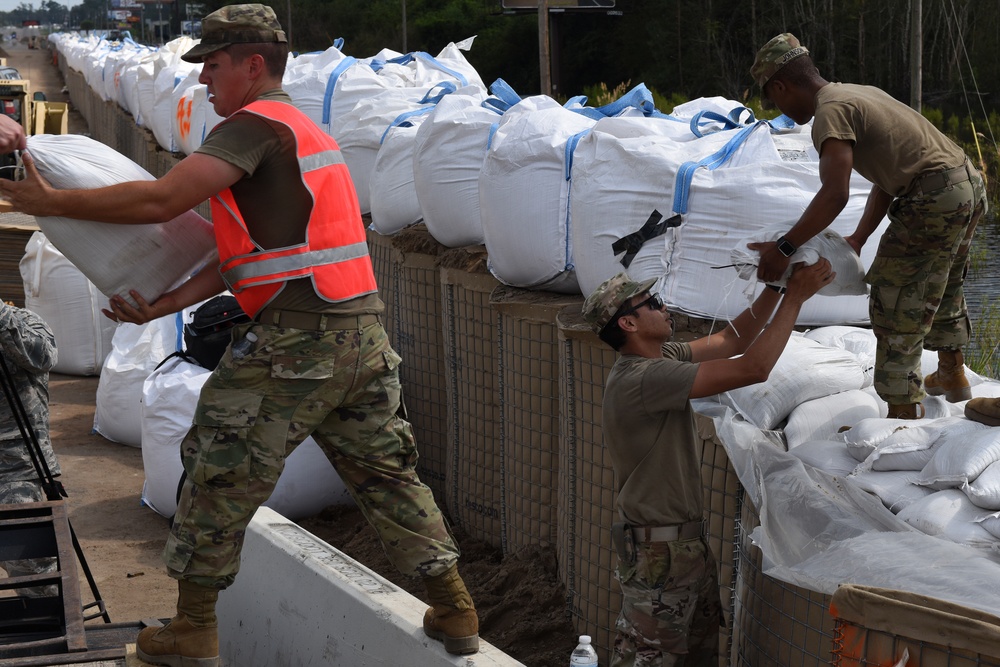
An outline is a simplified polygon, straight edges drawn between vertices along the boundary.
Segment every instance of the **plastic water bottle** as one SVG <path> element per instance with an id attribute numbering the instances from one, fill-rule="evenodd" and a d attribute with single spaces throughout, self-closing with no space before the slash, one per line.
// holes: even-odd
<path id="1" fill-rule="evenodd" d="M 598 657 L 596 652 L 591 643 L 591 637 L 588 635 L 580 635 L 578 644 L 571 654 L 570 663 L 570 667 L 598 667 Z"/>

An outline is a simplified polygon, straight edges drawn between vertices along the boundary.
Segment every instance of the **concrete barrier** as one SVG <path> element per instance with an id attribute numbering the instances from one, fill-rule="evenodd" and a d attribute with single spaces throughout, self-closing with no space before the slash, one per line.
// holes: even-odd
<path id="1" fill-rule="evenodd" d="M 248 528 L 239 575 L 233 586 L 220 594 L 218 607 L 221 663 L 226 666 L 261 667 L 272 665 L 320 665 L 351 667 L 398 665 L 485 667 L 490 666 L 514 667 L 522 664 L 483 640 L 478 654 L 463 657 L 447 655 L 441 643 L 425 637 L 421 628 L 426 604 L 274 511 L 261 506 Z"/>

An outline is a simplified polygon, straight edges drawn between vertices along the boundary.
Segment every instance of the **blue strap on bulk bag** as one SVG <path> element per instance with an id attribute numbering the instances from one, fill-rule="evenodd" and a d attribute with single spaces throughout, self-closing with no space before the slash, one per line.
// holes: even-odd
<path id="1" fill-rule="evenodd" d="M 680 214 L 686 213 L 687 211 L 690 188 L 694 173 L 699 167 L 714 170 L 726 163 L 734 155 L 736 151 L 757 128 L 768 125 L 766 121 L 759 121 L 742 129 L 720 149 L 714 153 L 700 160 L 686 162 L 681 165 L 676 176 L 674 190 L 673 211 Z"/>
<path id="2" fill-rule="evenodd" d="M 383 143 L 389 131 L 393 128 L 399 126 L 413 126 L 409 119 L 417 116 L 426 114 L 433 110 L 435 105 L 432 104 L 424 107 L 407 111 L 402 113 L 393 120 L 380 137 L 380 145 Z"/>
<path id="3" fill-rule="evenodd" d="M 356 57 L 348 56 L 341 60 L 331 73 L 326 85 L 324 96 L 322 120 L 322 124 L 329 125 L 330 121 L 330 111 L 332 99 L 337 81 L 342 73 L 351 66 L 357 62 Z"/>
<path id="4" fill-rule="evenodd" d="M 501 114 L 508 110 L 511 107 L 522 101 L 522 97 L 517 94 L 509 84 L 500 77 L 490 85 L 491 97 L 483 101 L 481 105 L 486 108 Z"/>
<path id="5" fill-rule="evenodd" d="M 438 103 L 445 95 L 455 92 L 458 87 L 454 82 L 448 81 L 444 81 L 436 84 L 428 90 L 428 91 L 418 103 L 423 104 L 429 103 L 434 104 Z"/>
<path id="6" fill-rule="evenodd" d="M 338 37 L 333 41 L 333 45 L 338 51 L 342 51 L 345 41 L 343 37 Z"/>

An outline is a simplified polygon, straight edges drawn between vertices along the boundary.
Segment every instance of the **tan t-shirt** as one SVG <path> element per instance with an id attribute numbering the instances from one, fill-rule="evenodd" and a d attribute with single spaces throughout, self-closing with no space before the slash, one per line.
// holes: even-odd
<path id="1" fill-rule="evenodd" d="M 909 190 L 915 177 L 926 172 L 962 166 L 966 158 L 962 149 L 919 113 L 876 87 L 839 83 L 831 83 L 822 87 L 816 95 L 816 108 L 811 137 L 818 152 L 828 137 L 849 141 L 853 144 L 854 170 L 889 194 L 898 197 Z"/>
<path id="2" fill-rule="evenodd" d="M 664 358 L 655 359 L 625 354 L 617 359 L 607 379 L 602 409 L 604 441 L 611 455 L 618 492 L 617 504 L 622 517 L 632 525 L 662 526 L 701 520 L 703 516 L 703 496 L 701 472 L 701 450 L 689 397 L 699 365 L 691 362 L 691 347 L 686 343 L 669 343 L 664 346 Z"/>
<path id="3" fill-rule="evenodd" d="M 281 248 L 303 243 L 311 207 L 311 198 L 302 181 L 296 157 L 294 135 L 286 125 L 251 114 L 236 114 L 214 128 L 195 151 L 221 159 L 242 169 L 247 174 L 230 188 L 247 225 L 251 238 L 264 249 Z M 270 307 L 309 312 L 321 312 L 345 315 L 383 312 L 384 306 L 376 293 L 337 303 L 328 302 L 317 294 L 309 277 L 289 281 L 270 303 Z M 283 90 L 277 89 L 262 94 L 259 99 L 291 103 L 290 97 Z"/>

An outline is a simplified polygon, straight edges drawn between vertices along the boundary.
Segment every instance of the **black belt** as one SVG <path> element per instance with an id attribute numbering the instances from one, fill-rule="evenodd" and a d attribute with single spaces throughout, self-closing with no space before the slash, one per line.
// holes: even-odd
<path id="1" fill-rule="evenodd" d="M 967 159 L 964 164 L 958 167 L 924 174 L 919 176 L 915 179 L 908 192 L 908 196 L 930 194 L 972 179 L 973 168 Z"/>
<path id="2" fill-rule="evenodd" d="M 255 319 L 258 323 L 285 328 L 319 331 L 344 330 L 360 330 L 379 321 L 378 315 L 372 314 L 350 315 L 338 315 L 334 314 L 284 310 L 272 308 L 263 308 Z"/>
<path id="3" fill-rule="evenodd" d="M 632 526 L 633 536 L 637 542 L 669 542 L 681 540 L 695 539 L 704 536 L 705 521 L 694 521 L 681 524 L 666 526 Z"/>

